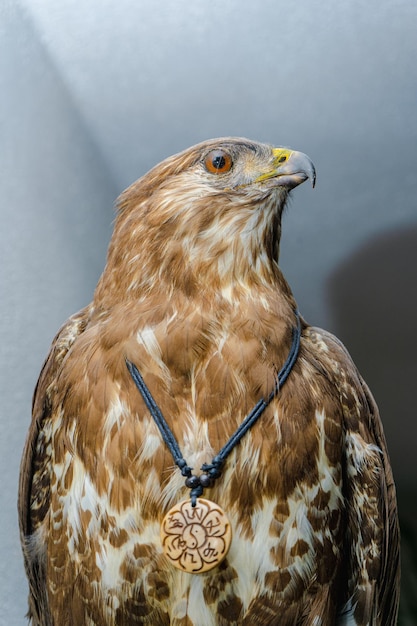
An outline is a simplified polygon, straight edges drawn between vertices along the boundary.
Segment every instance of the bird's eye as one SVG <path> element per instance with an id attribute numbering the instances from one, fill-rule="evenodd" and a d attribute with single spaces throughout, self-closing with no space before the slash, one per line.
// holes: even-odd
<path id="1" fill-rule="evenodd" d="M 205 158 L 204 163 L 205 167 L 207 171 L 213 174 L 222 174 L 228 172 L 231 168 L 233 163 L 230 154 L 220 149 L 210 151 Z"/>

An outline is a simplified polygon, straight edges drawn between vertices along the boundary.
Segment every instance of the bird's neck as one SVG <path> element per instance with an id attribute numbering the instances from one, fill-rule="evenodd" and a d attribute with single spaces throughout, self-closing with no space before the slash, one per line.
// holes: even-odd
<path id="1" fill-rule="evenodd" d="M 121 216 L 116 223 L 114 235 L 109 248 L 107 265 L 99 282 L 95 295 L 96 303 L 107 309 L 111 302 L 154 296 L 169 298 L 176 292 L 182 292 L 191 298 L 199 295 L 208 298 L 214 298 L 220 294 L 227 298 L 234 299 L 251 294 L 256 297 L 265 291 L 281 291 L 288 298 L 289 288 L 278 266 L 280 227 L 280 215 L 272 208 L 261 211 L 245 208 L 219 216 L 211 215 L 209 221 L 202 212 L 195 211 L 189 220 L 186 215 L 172 215 L 168 220 L 154 220 L 145 211 L 140 224 L 127 214 Z"/>

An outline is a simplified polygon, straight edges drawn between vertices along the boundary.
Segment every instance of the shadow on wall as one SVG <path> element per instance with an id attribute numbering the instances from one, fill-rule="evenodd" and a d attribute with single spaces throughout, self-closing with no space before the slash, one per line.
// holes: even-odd
<path id="1" fill-rule="evenodd" d="M 334 323 L 334 331 L 346 345 L 361 373 L 369 385 L 377 401 L 381 414 L 397 486 L 402 534 L 402 596 L 399 625 L 410 626 L 417 624 L 417 470 L 416 466 L 417 440 L 417 226 L 413 225 L 408 228 L 383 234 L 370 241 L 337 268 L 328 281 L 328 299 Z"/>

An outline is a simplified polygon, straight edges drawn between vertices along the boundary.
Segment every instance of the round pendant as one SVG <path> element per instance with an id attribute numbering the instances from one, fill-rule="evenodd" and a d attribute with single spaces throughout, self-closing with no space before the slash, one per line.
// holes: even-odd
<path id="1" fill-rule="evenodd" d="M 194 508 L 190 500 L 180 502 L 169 510 L 162 523 L 161 532 L 161 539 L 164 552 L 173 565 L 184 572 L 193 573 L 201 573 L 210 570 L 218 565 L 225 557 L 230 547 L 232 536 L 231 525 L 224 511 L 217 504 L 199 497 Z"/>

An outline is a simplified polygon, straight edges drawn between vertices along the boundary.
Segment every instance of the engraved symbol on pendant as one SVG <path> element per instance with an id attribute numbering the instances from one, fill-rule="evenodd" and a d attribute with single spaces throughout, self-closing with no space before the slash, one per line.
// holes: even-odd
<path id="1" fill-rule="evenodd" d="M 232 537 L 231 525 L 224 511 L 217 504 L 199 497 L 194 508 L 190 500 L 181 502 L 169 510 L 162 523 L 161 532 L 161 539 L 164 552 L 172 564 L 180 570 L 190 573 L 202 573 L 215 567 L 224 559 L 229 549 Z"/>

